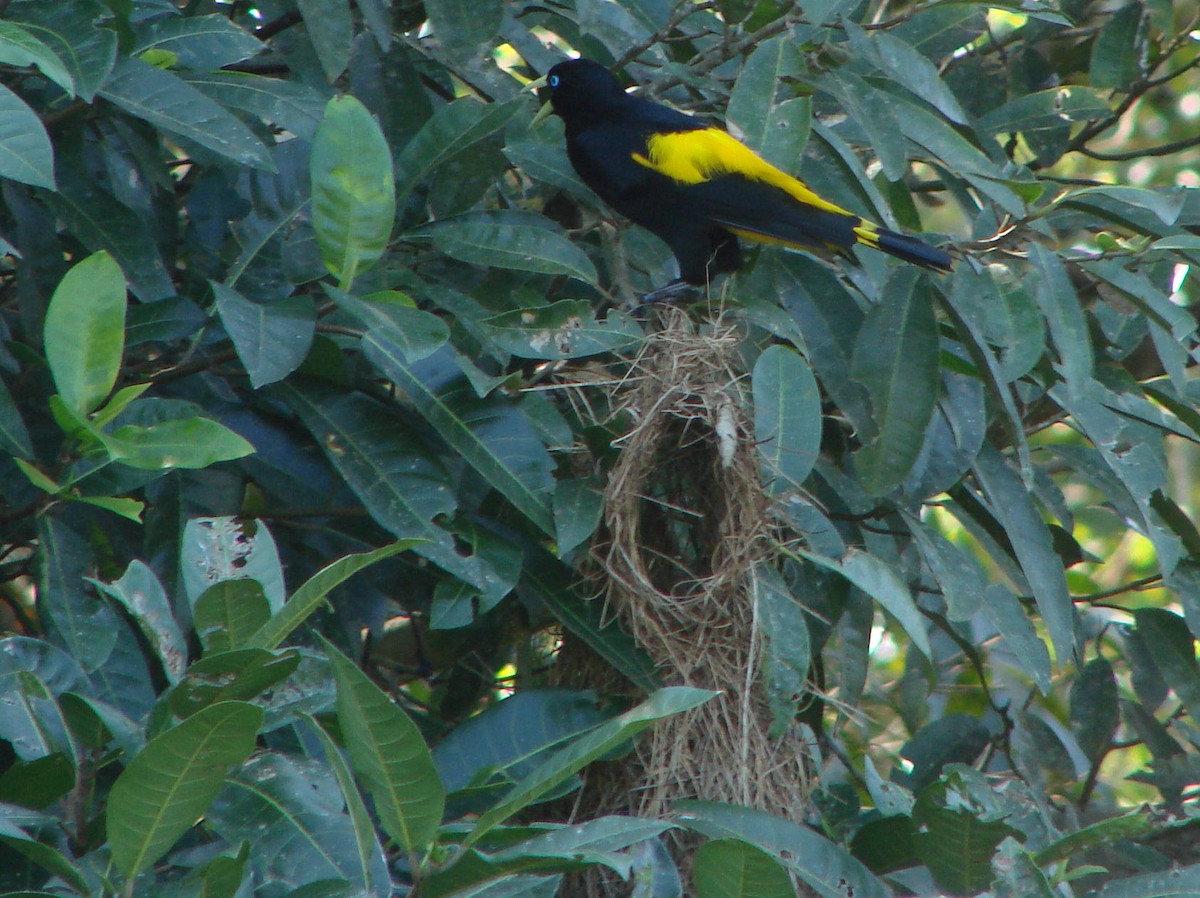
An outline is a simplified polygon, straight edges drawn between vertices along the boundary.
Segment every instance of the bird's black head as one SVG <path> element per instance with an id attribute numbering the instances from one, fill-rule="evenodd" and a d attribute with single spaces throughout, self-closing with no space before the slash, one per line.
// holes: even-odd
<path id="1" fill-rule="evenodd" d="M 546 75 L 546 88 L 553 111 L 563 119 L 568 129 L 582 127 L 605 118 L 617 107 L 629 99 L 617 80 L 604 65 L 586 59 L 574 59 L 559 63 L 552 67 Z"/>

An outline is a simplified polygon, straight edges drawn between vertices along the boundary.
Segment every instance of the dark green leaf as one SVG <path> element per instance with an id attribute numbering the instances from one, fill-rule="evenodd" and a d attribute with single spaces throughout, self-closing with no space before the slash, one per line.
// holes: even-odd
<path id="1" fill-rule="evenodd" d="M 604 318 L 598 318 L 593 303 L 587 300 L 562 300 L 551 305 L 511 311 L 485 319 L 480 323 L 499 348 L 518 357 L 550 360 L 585 357 L 619 349 L 643 339 L 643 332 L 633 318 L 617 310 L 610 310 Z"/>
<path id="2" fill-rule="evenodd" d="M 337 708 L 338 718 L 353 768 L 371 795 L 383 829 L 396 843 L 409 852 L 423 852 L 432 841 L 442 818 L 445 800 L 444 791 L 429 751 L 419 730 L 403 711 L 364 674 L 330 644 L 326 642 L 326 652 L 332 661 L 337 690 Z"/>
<path id="3" fill-rule="evenodd" d="M 814 831 L 792 821 L 773 816 L 763 811 L 746 807 L 702 801 L 676 801 L 676 821 L 712 839 L 735 838 L 760 847 L 812 888 L 822 898 L 844 898 L 852 892 L 858 898 L 884 898 L 888 893 L 883 884 L 843 848 Z"/>
<path id="4" fill-rule="evenodd" d="M 1134 614 L 1137 630 L 1148 646 L 1152 647 L 1154 658 L 1166 681 L 1191 713 L 1196 714 L 1200 708 L 1200 667 L 1197 663 L 1194 639 L 1182 617 L 1164 609 L 1146 608 L 1136 610 Z"/>
<path id="5" fill-rule="evenodd" d="M 206 810 L 222 786 L 228 769 L 245 761 L 253 750 L 264 712 L 244 702 L 222 702 L 206 708 L 150 741 L 118 777 L 108 798 L 106 828 L 115 864 L 129 879 L 143 871 L 164 855 Z"/>
<path id="6" fill-rule="evenodd" d="M 1143 68 L 1147 54 L 1147 31 L 1148 17 L 1141 2 L 1130 2 L 1107 17 L 1092 46 L 1090 69 L 1090 83 L 1096 89 L 1125 89 L 1143 74 Z"/>
<path id="7" fill-rule="evenodd" d="M 0 24 L 0 62 L 17 67 L 36 66 L 42 74 L 53 81 L 69 94 L 74 95 L 74 80 L 69 71 L 49 47 L 29 30 L 13 22 L 3 20 Z"/>
<path id="8" fill-rule="evenodd" d="M 309 352 L 315 331 L 316 310 L 311 298 L 303 295 L 264 303 L 250 301 L 229 286 L 215 282 L 209 283 L 217 300 L 217 310 L 255 389 L 282 379 L 299 367 Z"/>
<path id="9" fill-rule="evenodd" d="M 287 603 L 279 610 L 257 631 L 247 639 L 246 644 L 271 649 L 276 647 L 327 599 L 330 592 L 362 570 L 384 559 L 417 546 L 418 540 L 399 541 L 372 551 L 348 555 L 331 562 L 311 577 L 294 592 Z"/>
<path id="10" fill-rule="evenodd" d="M 760 563 L 754 569 L 753 590 L 756 611 L 755 620 L 765 644 L 763 675 L 772 716 L 771 733 L 775 738 L 785 733 L 793 724 L 801 703 L 808 696 L 807 681 L 812 652 L 804 611 L 777 570 Z"/>
<path id="11" fill-rule="evenodd" d="M 449 389 L 435 389 L 407 364 L 399 347 L 370 333 L 363 341 L 365 356 L 406 395 L 417 411 L 459 454 L 464 460 L 543 532 L 552 535 L 554 531 L 549 501 L 553 486 L 553 461 L 518 406 L 507 402 L 478 400 L 464 385 L 452 384 Z"/>
<path id="12" fill-rule="evenodd" d="M 245 579 L 239 580 L 231 579 L 217 582 L 204 591 L 196 600 L 192 610 L 195 629 L 205 648 L 206 654 L 223 652 L 247 646 L 250 637 L 266 623 L 270 616 L 270 607 L 259 581 Z"/>
<path id="13" fill-rule="evenodd" d="M 1079 678 L 1073 685 L 1070 698 L 1070 721 L 1077 740 L 1086 757 L 1093 763 L 1098 763 L 1108 751 L 1120 721 L 1117 684 L 1112 666 L 1104 657 L 1098 657 L 1087 663 L 1080 671 Z"/>
<path id="14" fill-rule="evenodd" d="M 785 171 L 797 171 L 807 141 L 811 122 L 811 99 L 788 97 L 785 83 L 801 70 L 802 58 L 790 35 L 784 35 L 760 42 L 742 66 L 726 109 L 727 123 L 745 143 L 774 165 Z"/>
<path id="15" fill-rule="evenodd" d="M 789 874 L 771 855 L 744 841 L 733 839 L 719 839 L 706 842 L 695 854 L 692 876 L 695 883 L 697 898 L 794 898 L 796 893 Z"/>
<path id="16" fill-rule="evenodd" d="M 294 652 L 276 654 L 260 649 L 243 649 L 234 651 L 210 653 L 190 666 L 185 676 L 172 689 L 168 696 L 170 709 L 177 717 L 187 718 L 218 702 L 227 701 L 252 701 L 289 676 L 298 668 L 299 656 Z"/>
<path id="17" fill-rule="evenodd" d="M 169 599 L 153 570 L 139 560 L 133 560 L 120 579 L 107 584 L 93 579 L 93 584 L 124 607 L 158 657 L 169 682 L 176 683 L 187 668 L 187 646 L 182 632 L 174 617 Z"/>
<path id="18" fill-rule="evenodd" d="M 307 34 L 312 43 L 328 82 L 334 83 L 345 70 L 350 60 L 354 32 L 349 0 L 297 0 L 297 5 L 305 21 Z"/>
<path id="19" fill-rule="evenodd" d="M 1054 551 L 1050 531 L 1034 504 L 1024 484 L 999 453 L 986 447 L 976 458 L 974 472 L 1007 536 L 1026 577 L 1060 663 L 1071 656 L 1075 643 L 1074 626 L 1074 608 L 1067 587 L 1062 562 Z"/>
<path id="20" fill-rule="evenodd" d="M 247 861 L 259 880 L 288 884 L 290 898 L 304 894 L 309 883 L 308 898 L 335 898 L 341 894 L 328 880 L 351 880 L 365 886 L 354 824 L 345 811 L 343 794 L 325 759 L 311 760 L 265 751 L 234 772 L 206 816 L 205 823 L 230 845 L 248 841 L 254 847 Z M 388 880 L 386 864 L 377 858 L 369 867 L 371 881 Z M 380 898 L 381 892 L 371 892 L 373 898 Z"/>
<path id="21" fill-rule="evenodd" d="M 308 85 L 295 81 L 288 81 L 235 71 L 213 71 L 200 74 L 187 74 L 183 80 L 226 108 L 245 110 L 263 121 L 291 132 L 303 140 L 312 140 L 322 118 L 327 98 Z"/>
<path id="22" fill-rule="evenodd" d="M 398 202 L 403 202 L 411 190 L 436 167 L 456 154 L 489 136 L 505 126 L 527 104 L 524 99 L 502 103 L 483 104 L 471 97 L 463 97 L 440 108 L 400 152 L 396 160 L 396 190 Z"/>
<path id="23" fill-rule="evenodd" d="M 531 226 L 516 222 L 506 223 L 502 220 L 481 220 L 468 218 L 437 224 L 432 233 L 435 248 L 455 259 L 477 265 L 549 274 L 564 274 L 589 283 L 597 283 L 597 274 L 594 266 L 584 251 L 559 232 L 540 226 Z"/>
<path id="24" fill-rule="evenodd" d="M 458 61 L 467 61 L 483 50 L 484 43 L 495 38 L 500 29 L 504 5 L 502 0 L 440 0 L 428 6 L 428 13 L 435 37 L 440 43 L 443 50 Z"/>
<path id="25" fill-rule="evenodd" d="M 868 390 L 878 435 L 854 454 L 854 464 L 863 486 L 872 495 L 883 495 L 899 485 L 909 473 L 920 452 L 936 401 L 939 377 L 938 340 L 931 301 L 924 286 L 928 284 L 910 267 L 896 270 L 884 290 L 879 304 L 870 311 L 856 341 L 850 376 Z"/>
<path id="26" fill-rule="evenodd" d="M 774 345 L 765 350 L 755 364 L 752 378 L 755 419 L 755 437 L 769 491 L 776 495 L 800 488 L 813 468 L 819 452 L 823 424 L 820 393 L 811 370 L 803 358 L 793 350 L 783 345 Z"/>
<path id="27" fill-rule="evenodd" d="M 271 171 L 274 167 L 265 146 L 245 125 L 215 102 L 176 76 L 136 58 L 126 58 L 118 62 L 100 92 L 102 96 L 137 117 L 210 150 L 234 163 Z"/>
<path id="28" fill-rule="evenodd" d="M 416 362 L 427 357 L 445 344 L 449 337 L 449 329 L 444 320 L 431 313 L 417 309 L 410 298 L 398 291 L 382 291 L 362 297 L 356 297 L 327 286 L 326 291 L 338 305 L 371 331 L 403 348 L 408 362 Z"/>
<path id="29" fill-rule="evenodd" d="M 1111 111 L 1110 105 L 1098 91 L 1076 85 L 1069 85 L 1024 95 L 1003 106 L 990 111 L 979 119 L 977 125 L 981 132 L 990 134 L 1016 132 L 1029 132 L 1057 128 L 1065 122 L 1084 121 L 1106 117 Z"/>
<path id="30" fill-rule="evenodd" d="M 480 816 L 463 843 L 469 847 L 499 824 L 524 808 L 593 761 L 608 753 L 660 719 L 688 711 L 713 698 L 718 693 L 681 686 L 662 688 L 634 708 L 608 721 L 549 757 L 514 787 L 502 801 Z"/>
<path id="31" fill-rule="evenodd" d="M 118 39 L 115 30 L 99 26 L 99 21 L 106 12 L 105 8 L 93 0 L 78 2 L 47 4 L 43 3 L 23 3 L 6 10 L 5 17 L 19 23 L 52 50 L 71 75 L 76 93 L 83 100 L 90 103 L 100 86 L 108 76 L 116 59 Z"/>
<path id="32" fill-rule="evenodd" d="M 0 84 L 0 177 L 36 186 L 54 189 L 55 185 L 54 164 L 54 152 L 44 126 L 35 112 L 19 97 L 6 87 Z"/>
<path id="33" fill-rule="evenodd" d="M 181 67 L 196 70 L 215 70 L 247 59 L 264 50 L 264 46 L 258 39 L 223 15 L 212 14 L 195 16 L 163 16 L 152 19 L 138 30 L 136 42 L 129 52 L 136 56 L 152 50 L 164 50 L 172 53 Z"/>

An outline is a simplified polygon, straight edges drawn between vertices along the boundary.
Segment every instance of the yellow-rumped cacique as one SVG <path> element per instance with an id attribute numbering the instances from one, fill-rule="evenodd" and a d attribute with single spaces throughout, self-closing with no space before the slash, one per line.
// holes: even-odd
<path id="1" fill-rule="evenodd" d="M 569 160 L 582 180 L 616 212 L 660 237 L 676 255 L 681 279 L 645 298 L 665 299 L 709 283 L 716 275 L 736 271 L 743 265 L 739 238 L 804 250 L 845 251 L 856 244 L 875 248 L 905 261 L 933 270 L 950 270 L 951 258 L 947 252 L 911 237 L 881 227 L 820 197 L 802 181 L 773 166 L 725 131 L 669 107 L 628 94 L 606 67 L 588 59 L 572 59 L 554 65 L 541 80 L 550 99 L 539 118 L 551 111 L 563 120 Z"/>

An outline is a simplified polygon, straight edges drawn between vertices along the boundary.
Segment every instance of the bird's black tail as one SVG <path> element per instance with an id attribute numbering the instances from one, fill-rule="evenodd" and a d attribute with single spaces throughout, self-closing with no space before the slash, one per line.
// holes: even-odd
<path id="1" fill-rule="evenodd" d="M 928 269 L 948 271 L 952 268 L 952 257 L 946 252 L 923 242 L 913 237 L 901 234 L 864 222 L 854 229 L 858 242 L 871 246 L 902 260 Z"/>

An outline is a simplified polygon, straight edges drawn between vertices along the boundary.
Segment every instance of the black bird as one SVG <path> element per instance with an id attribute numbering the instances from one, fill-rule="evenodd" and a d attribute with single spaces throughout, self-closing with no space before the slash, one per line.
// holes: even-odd
<path id="1" fill-rule="evenodd" d="M 581 179 L 615 211 L 660 237 L 673 251 L 680 269 L 681 279 L 645 297 L 648 301 L 671 298 L 710 282 L 718 274 L 736 271 L 743 265 L 738 237 L 805 250 L 844 251 L 859 243 L 929 269 L 950 270 L 950 254 L 914 238 L 884 229 L 819 197 L 800 180 L 776 168 L 726 132 L 676 110 L 627 94 L 607 68 L 591 60 L 573 59 L 554 65 L 543 79 L 550 98 L 537 119 L 554 112 L 564 121 L 568 157 Z"/>

